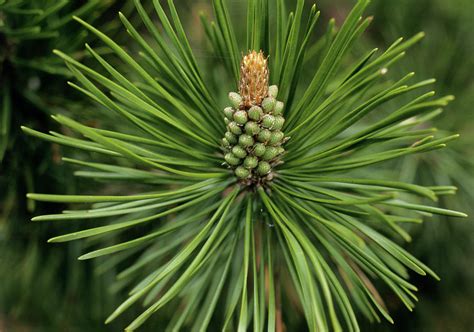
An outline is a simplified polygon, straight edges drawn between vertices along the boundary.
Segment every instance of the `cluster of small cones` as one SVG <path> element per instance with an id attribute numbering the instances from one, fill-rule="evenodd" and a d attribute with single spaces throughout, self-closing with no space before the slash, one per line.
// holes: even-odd
<path id="1" fill-rule="evenodd" d="M 248 185 L 261 183 L 272 180 L 274 175 L 272 171 L 281 161 L 281 157 L 285 152 L 283 145 L 287 140 L 282 130 L 285 120 L 283 114 L 284 104 L 276 99 L 278 95 L 278 86 L 269 86 L 269 73 L 267 60 L 262 52 L 253 51 L 244 57 L 241 64 L 241 73 L 239 93 L 231 92 L 228 97 L 232 105 L 224 109 L 224 113 L 227 130 L 222 141 L 225 151 L 225 161 L 234 171 L 236 176 Z"/>

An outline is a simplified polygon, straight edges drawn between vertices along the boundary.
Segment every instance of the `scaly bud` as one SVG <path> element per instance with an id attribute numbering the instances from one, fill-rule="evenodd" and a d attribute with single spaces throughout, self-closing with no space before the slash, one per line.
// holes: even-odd
<path id="1" fill-rule="evenodd" d="M 276 115 L 281 115 L 284 109 L 284 103 L 280 101 L 277 101 L 274 108 L 273 113 L 273 115 L 278 116 Z"/>
<path id="2" fill-rule="evenodd" d="M 277 145 L 281 144 L 284 138 L 284 133 L 280 131 L 276 131 L 274 132 L 273 132 L 268 142 L 271 145 Z"/>
<path id="3" fill-rule="evenodd" d="M 224 109 L 224 113 L 225 117 L 229 120 L 232 120 L 233 119 L 233 115 L 235 111 L 232 107 L 228 107 Z"/>
<path id="4" fill-rule="evenodd" d="M 230 132 L 226 132 L 225 135 L 225 139 L 231 144 L 236 144 L 237 142 L 238 141 L 236 136 Z"/>
<path id="5" fill-rule="evenodd" d="M 223 138 L 222 141 L 222 143 L 225 148 L 229 148 L 231 145 L 227 139 L 225 138 Z"/>
<path id="6" fill-rule="evenodd" d="M 264 161 L 260 161 L 258 165 L 257 171 L 259 175 L 264 175 L 268 174 L 271 170 L 271 166 L 268 162 Z"/>
<path id="7" fill-rule="evenodd" d="M 256 143 L 258 144 L 255 144 L 253 153 L 254 153 L 255 156 L 259 157 L 263 156 L 266 150 L 266 148 L 265 144 L 261 143 Z"/>
<path id="8" fill-rule="evenodd" d="M 234 155 L 235 154 L 229 153 L 227 154 L 226 154 L 224 158 L 225 158 L 226 162 L 230 165 L 235 166 L 240 164 L 241 162 L 241 160 Z"/>
<path id="9" fill-rule="evenodd" d="M 239 146 L 235 146 L 232 148 L 232 152 L 236 157 L 244 159 L 247 155 L 247 153 L 245 149 Z"/>
<path id="10" fill-rule="evenodd" d="M 241 104 L 242 104 L 242 98 L 238 93 L 232 92 L 229 95 L 229 99 L 235 109 L 239 109 Z"/>
<path id="11" fill-rule="evenodd" d="M 265 130 L 261 130 L 257 137 L 258 141 L 264 143 L 268 141 L 270 139 L 271 135 L 271 131 L 267 129 L 263 129 Z"/>
<path id="12" fill-rule="evenodd" d="M 274 125 L 275 121 L 275 117 L 271 115 L 268 114 L 264 116 L 262 122 L 262 126 L 265 128 L 272 129 Z"/>
<path id="13" fill-rule="evenodd" d="M 242 105 L 248 108 L 254 105 L 260 105 L 263 99 L 268 96 L 269 72 L 268 65 L 268 61 L 261 50 L 258 54 L 256 51 L 252 51 L 242 59 L 240 70 L 240 84 L 239 91 L 242 98 Z"/>
<path id="14" fill-rule="evenodd" d="M 265 113 L 271 113 L 274 109 L 276 104 L 276 100 L 272 97 L 268 97 L 270 98 L 265 98 L 262 103 L 262 106 Z"/>
<path id="15" fill-rule="evenodd" d="M 260 131 L 260 127 L 256 122 L 250 121 L 251 122 L 247 122 L 245 126 L 245 132 L 250 135 L 252 136 L 257 135 Z"/>
<path id="16" fill-rule="evenodd" d="M 246 157 L 243 164 L 245 168 L 249 169 L 253 169 L 257 167 L 258 163 L 258 158 L 253 156 L 250 156 Z"/>
<path id="17" fill-rule="evenodd" d="M 278 94 L 279 90 L 277 85 L 273 85 L 269 87 L 268 95 L 271 97 L 276 98 L 278 97 Z"/>
<path id="18" fill-rule="evenodd" d="M 230 122 L 228 125 L 228 127 L 229 131 L 235 135 L 239 135 L 242 134 L 242 130 L 240 126 L 235 122 Z"/>
<path id="19" fill-rule="evenodd" d="M 263 111 L 261 107 L 257 106 L 253 106 L 249 109 L 248 114 L 250 119 L 258 122 L 259 121 L 260 121 L 263 115 Z"/>
<path id="20" fill-rule="evenodd" d="M 250 175 L 250 171 L 245 168 L 241 166 L 240 166 L 236 168 L 235 173 L 237 177 L 241 179 L 245 179 L 249 177 Z"/>
<path id="21" fill-rule="evenodd" d="M 245 134 L 241 134 L 239 138 L 239 145 L 245 148 L 248 147 L 252 146 L 254 143 L 254 139 L 252 136 Z"/>
<path id="22" fill-rule="evenodd" d="M 267 147 L 266 150 L 265 154 L 262 157 L 262 159 L 267 161 L 271 160 L 277 156 L 278 154 L 278 149 L 274 147 Z"/>
<path id="23" fill-rule="evenodd" d="M 233 117 L 235 122 L 236 122 L 239 124 L 244 125 L 248 120 L 248 116 L 246 111 L 239 111 L 235 112 Z"/>
<path id="24" fill-rule="evenodd" d="M 273 127 L 274 130 L 280 130 L 282 129 L 285 122 L 285 119 L 281 116 L 280 115 L 275 117 L 275 121 Z"/>

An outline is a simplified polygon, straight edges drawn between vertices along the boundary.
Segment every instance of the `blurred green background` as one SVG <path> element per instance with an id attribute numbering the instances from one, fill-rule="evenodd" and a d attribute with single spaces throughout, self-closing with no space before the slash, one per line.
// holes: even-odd
<path id="1" fill-rule="evenodd" d="M 110 286 L 116 273 L 92 262 L 78 262 L 75 258 L 81 254 L 83 244 L 59 245 L 47 245 L 46 240 L 53 235 L 65 232 L 76 226 L 60 224 L 34 224 L 29 222 L 31 216 L 58 208 L 43 204 L 34 207 L 24 198 L 25 193 L 33 189 L 39 192 L 78 192 L 80 187 L 71 176 L 71 171 L 59 164 L 56 147 L 21 136 L 18 132 L 18 124 L 40 123 L 35 127 L 45 130 L 53 129 L 47 119 L 47 112 L 59 111 L 80 112 L 85 120 L 91 104 L 85 103 L 65 84 L 67 77 L 33 71 L 28 71 L 29 81 L 23 84 L 29 89 L 36 79 L 43 82 L 40 102 L 24 102 L 17 104 L 23 115 L 11 128 L 18 136 L 0 167 L 0 307 L 0 331 L 117 331 L 134 315 L 133 311 L 110 326 L 103 326 L 103 320 L 119 302 L 121 289 Z M 454 94 L 458 98 L 434 124 L 442 130 L 462 133 L 461 139 L 451 144 L 449 149 L 407 159 L 381 170 L 406 180 L 429 185 L 455 185 L 459 187 L 459 194 L 439 203 L 473 215 L 474 187 L 474 58 L 474 0 L 374 0 L 367 14 L 375 17 L 372 25 L 354 51 L 376 47 L 383 48 L 400 36 L 408 37 L 420 31 L 427 32 L 424 41 L 410 50 L 404 61 L 394 69 L 404 73 L 415 71 L 419 78 L 437 78 L 436 89 L 439 95 Z M 411 230 L 414 239 L 407 247 L 437 272 L 442 278 L 441 283 L 424 277 L 414 281 L 420 288 L 420 301 L 414 313 L 410 313 L 388 293 L 383 294 L 396 322 L 395 327 L 387 323 L 372 325 L 362 322 L 362 331 L 472 331 L 474 327 L 474 226 L 471 219 L 459 221 L 439 217 Z M 198 16 L 200 11 L 211 12 L 209 0 L 180 0 L 175 1 L 186 24 L 198 58 L 212 55 L 205 48 L 204 36 Z M 323 31 L 328 20 L 333 17 L 341 24 L 354 2 L 349 0 L 321 0 L 317 2 L 322 14 L 317 28 Z M 245 16 L 245 0 L 228 0 L 235 23 Z M 108 24 L 115 19 L 110 12 L 105 17 Z M 28 154 L 28 158 L 15 158 L 19 153 Z M 117 31 L 117 38 L 126 38 Z M 30 57 L 35 57 L 34 51 L 30 50 Z"/>

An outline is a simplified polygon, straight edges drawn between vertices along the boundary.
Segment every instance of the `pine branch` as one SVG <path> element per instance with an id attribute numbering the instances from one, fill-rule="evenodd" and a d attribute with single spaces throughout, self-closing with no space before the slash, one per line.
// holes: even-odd
<path id="1" fill-rule="evenodd" d="M 297 1 L 295 12 L 287 13 L 282 1 L 274 9 L 267 0 L 249 0 L 246 42 L 239 43 L 231 13 L 224 0 L 213 1 L 216 23 L 201 17 L 211 45 L 228 74 L 220 78 L 205 72 L 195 58 L 172 0 L 166 11 L 159 1 L 153 1 L 155 16 L 151 17 L 136 0 L 136 8 L 147 32 L 139 32 L 124 14 L 119 17 L 138 48 L 139 57 L 82 19 L 75 19 L 105 44 L 109 53 L 101 55 L 88 45 L 87 50 L 102 68 L 94 69 L 60 51 L 55 52 L 65 61 L 77 81 L 73 87 L 99 104 L 97 118 L 112 113 L 125 124 L 106 130 L 94 128 L 62 115 L 53 118 L 77 135 L 70 137 L 24 128 L 25 133 L 89 152 L 87 160 L 68 160 L 85 168 L 77 174 L 105 181 L 123 181 L 123 195 L 63 195 L 29 194 L 30 199 L 64 203 L 86 203 L 86 209 L 36 217 L 35 221 L 94 219 L 100 225 L 50 239 L 51 243 L 91 238 L 98 247 L 79 258 L 89 259 L 136 250 L 140 257 L 128 259 L 129 265 L 119 276 L 121 286 L 131 289 L 129 296 L 107 319 L 107 324 L 140 301 L 146 308 L 125 330 L 136 330 L 165 306 L 181 314 L 170 319 L 169 329 L 205 330 L 213 326 L 276 330 L 298 312 L 290 302 L 295 297 L 310 331 L 359 331 L 358 312 L 375 322 L 382 317 L 393 322 L 375 286 L 375 279 L 386 285 L 410 311 L 415 306 L 417 288 L 408 281 L 410 272 L 439 277 L 390 238 L 411 240 L 403 225 L 436 214 L 465 218 L 466 214 L 426 204 L 454 191 L 453 187 L 427 187 L 376 177 L 375 164 L 443 148 L 458 136 L 435 137 L 432 130 L 421 130 L 416 126 L 427 121 L 454 99 L 450 96 L 433 99 L 433 93 L 414 93 L 433 81 L 409 82 L 413 73 L 387 83 L 390 69 L 423 34 L 403 42 L 399 39 L 377 58 L 373 49 L 348 68 L 343 68 L 347 56 L 372 19 L 360 19 L 369 1 L 360 0 L 336 33 L 332 22 L 324 37 L 327 47 L 310 48 L 310 40 L 319 14 L 313 6 L 304 22 L 304 1 Z M 397 108 L 388 102 L 405 94 L 411 99 Z M 141 193 L 128 194 L 127 181 L 144 187 Z M 307 67 L 306 56 L 322 59 L 318 68 Z M 312 72 L 309 86 L 303 83 L 301 72 Z M 230 105 L 222 114 L 221 100 L 228 94 Z M 231 83 L 240 93 L 224 91 Z M 104 239 L 112 239 L 113 244 L 103 248 Z M 240 62 L 240 51 L 249 52 Z M 268 34 L 279 37 L 272 44 Z M 155 26 L 155 21 L 162 25 L 162 31 Z M 364 170 L 372 176 L 358 175 Z M 217 86 L 217 93 L 207 86 Z"/>

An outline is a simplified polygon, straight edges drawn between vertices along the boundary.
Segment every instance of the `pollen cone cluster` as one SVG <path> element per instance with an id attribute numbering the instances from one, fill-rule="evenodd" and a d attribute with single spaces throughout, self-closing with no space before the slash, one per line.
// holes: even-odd
<path id="1" fill-rule="evenodd" d="M 281 161 L 281 157 L 285 152 L 283 145 L 287 140 L 282 130 L 285 121 L 283 115 L 284 103 L 276 100 L 278 93 L 278 86 L 269 86 L 269 73 L 267 61 L 263 53 L 253 51 L 244 57 L 241 64 L 241 72 L 239 93 L 233 92 L 229 93 L 229 99 L 232 105 L 224 109 L 224 113 L 227 130 L 222 142 L 225 152 L 225 163 L 234 170 L 236 176 L 244 183 L 248 185 L 265 183 L 272 180 L 274 176 L 273 170 Z"/>

